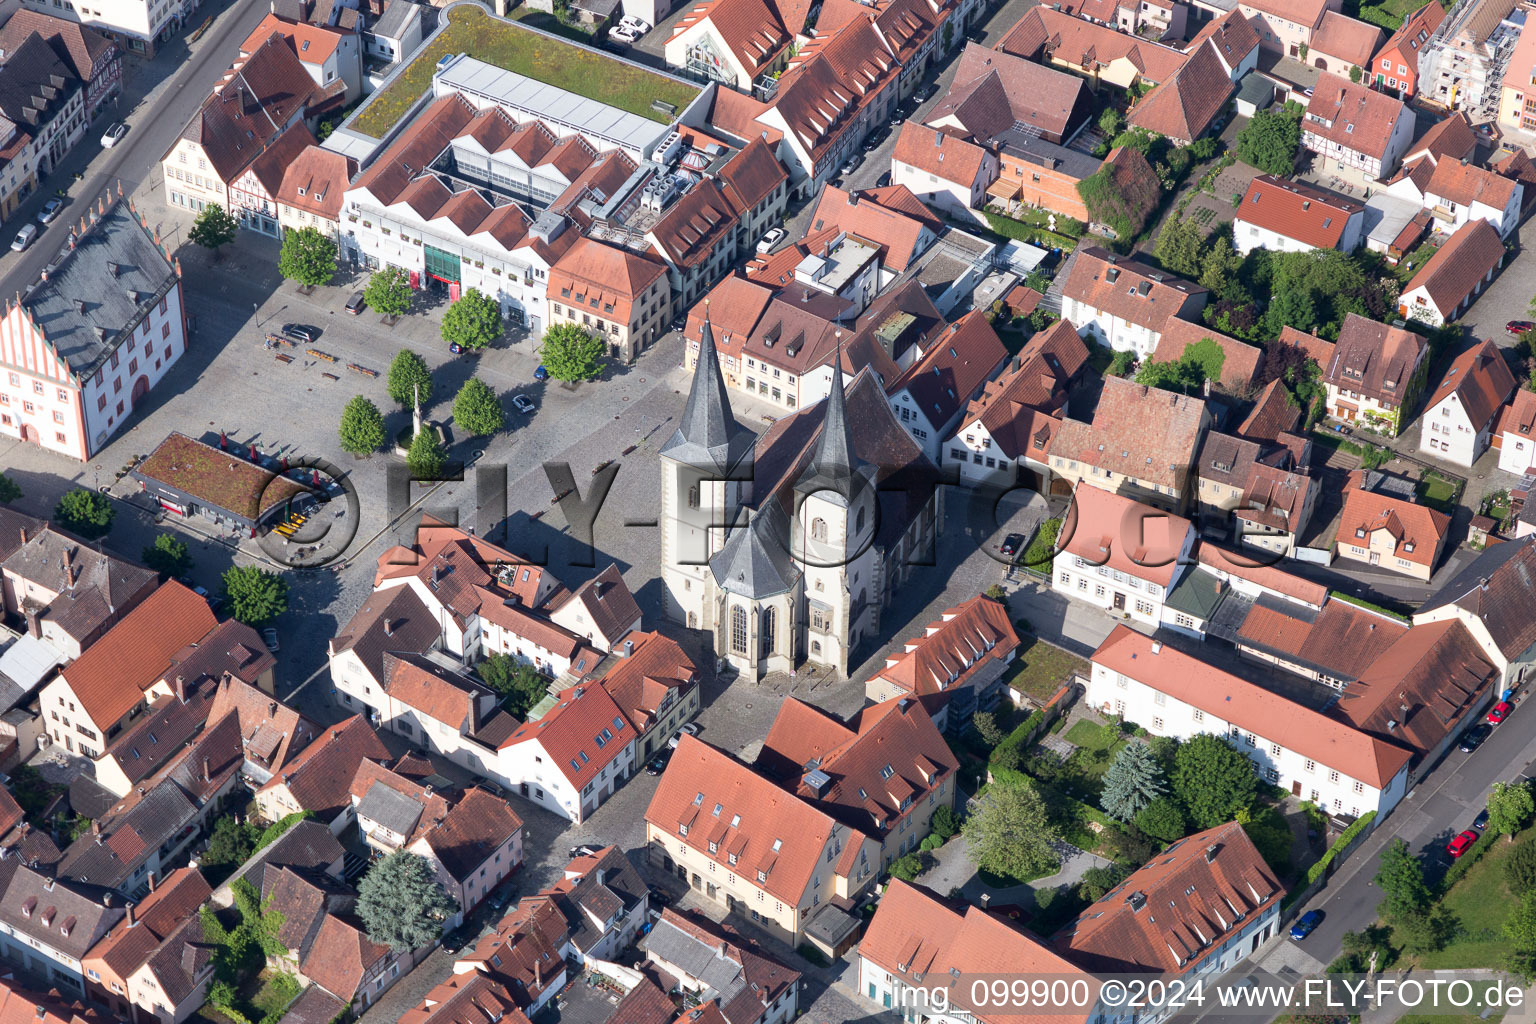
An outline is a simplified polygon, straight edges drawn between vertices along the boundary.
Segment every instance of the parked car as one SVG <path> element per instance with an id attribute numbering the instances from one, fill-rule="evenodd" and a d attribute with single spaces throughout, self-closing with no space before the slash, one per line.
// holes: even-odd
<path id="1" fill-rule="evenodd" d="M 700 726 L 696 723 L 690 722 L 683 725 L 673 737 L 668 742 L 668 747 L 669 751 L 677 748 L 683 735 L 688 735 L 697 736 L 700 731 Z"/>
<path id="2" fill-rule="evenodd" d="M 36 218 L 39 223 L 45 225 L 50 223 L 57 218 L 62 211 L 65 204 L 61 198 L 54 197 L 48 200 Z"/>
<path id="3" fill-rule="evenodd" d="M 875 183 L 875 187 L 882 188 L 889 186 L 892 181 L 892 174 L 888 169 L 878 177 Z"/>
<path id="4" fill-rule="evenodd" d="M 464 948 L 473 935 L 469 928 L 461 928 L 448 933 L 443 938 L 441 942 L 442 949 L 450 955 L 455 954 Z"/>
<path id="5" fill-rule="evenodd" d="M 1468 753 L 1475 751 L 1487 738 L 1491 732 L 1491 727 L 1486 723 L 1480 723 L 1463 733 L 1459 746 L 1460 751 Z"/>
<path id="6" fill-rule="evenodd" d="M 628 43 L 632 43 L 638 39 L 639 34 L 621 24 L 609 30 L 608 37 L 611 40 L 616 40 Z"/>
<path id="7" fill-rule="evenodd" d="M 272 627 L 267 627 L 262 630 L 262 634 L 265 645 L 270 654 L 279 652 L 279 641 L 276 629 Z"/>
<path id="8" fill-rule="evenodd" d="M 661 752 L 652 757 L 645 765 L 645 772 L 650 775 L 655 776 L 661 775 L 665 770 L 670 758 L 670 752 Z"/>
<path id="9" fill-rule="evenodd" d="M 535 380 L 540 381 L 547 381 L 549 377 L 549 374 L 546 367 L 540 364 L 536 369 L 534 373 Z"/>
<path id="10" fill-rule="evenodd" d="M 1489 712 L 1487 718 L 1487 722 L 1492 725 L 1497 725 L 1501 723 L 1506 719 L 1513 709 L 1512 705 L 1506 701 L 1499 701 Z"/>
<path id="11" fill-rule="evenodd" d="M 101 144 L 104 148 L 112 148 L 128 133 L 129 127 L 126 123 L 119 121 L 110 125 L 102 137 Z"/>
<path id="12" fill-rule="evenodd" d="M 652 906 L 663 907 L 671 903 L 672 897 L 665 890 L 653 885 L 648 887 L 649 900 Z"/>
<path id="13" fill-rule="evenodd" d="M 1019 554 L 1025 542 L 1023 535 L 1016 533 L 1011 533 L 1004 540 L 1000 548 L 1000 553 L 1005 556 L 1014 556 Z"/>
<path id="14" fill-rule="evenodd" d="M 1471 828 L 1481 833 L 1486 828 L 1489 818 L 1489 811 L 1486 807 L 1480 811 L 1471 824 Z"/>
<path id="15" fill-rule="evenodd" d="M 449 349 L 450 349 L 450 353 L 455 355 L 462 354 L 465 350 L 461 344 L 456 342 L 450 342 Z"/>
<path id="16" fill-rule="evenodd" d="M 361 313 L 366 305 L 363 291 L 356 291 L 350 297 L 345 306 L 345 311 L 350 314 L 357 315 Z"/>
<path id="17" fill-rule="evenodd" d="M 864 161 L 864 156 L 860 153 L 853 153 L 842 166 L 840 173 L 845 176 L 853 173 Z"/>
<path id="18" fill-rule="evenodd" d="M 787 232 L 782 228 L 773 228 L 763 235 L 756 245 L 756 251 L 760 254 L 766 254 L 772 251 L 783 239 Z"/>
<path id="19" fill-rule="evenodd" d="M 21 252 L 27 249 L 39 236 L 41 229 L 36 223 L 29 223 L 22 227 L 11 244 L 12 251 Z"/>
<path id="20" fill-rule="evenodd" d="M 1536 323 L 1526 320 L 1512 320 L 1507 323 L 1506 329 L 1509 334 L 1518 336 L 1530 331 L 1536 330 Z"/>
<path id="21" fill-rule="evenodd" d="M 687 722 L 679 730 L 679 734 L 685 734 L 693 736 L 697 736 L 701 731 L 702 727 L 696 722 Z"/>
<path id="22" fill-rule="evenodd" d="M 595 855 L 602 848 L 588 844 L 583 844 L 571 848 L 568 852 L 568 859 L 576 859 L 580 857 L 586 857 Z"/>
<path id="23" fill-rule="evenodd" d="M 512 403 L 517 410 L 525 415 L 532 414 L 536 408 L 533 402 L 525 395 L 521 394 L 517 394 L 512 397 Z"/>
<path id="24" fill-rule="evenodd" d="M 1320 910 L 1311 910 L 1302 915 L 1295 923 L 1290 930 L 1290 938 L 1299 941 L 1304 939 L 1314 931 L 1324 918 L 1324 912 Z"/>
<path id="25" fill-rule="evenodd" d="M 1447 853 L 1454 859 L 1458 858 L 1467 852 L 1480 837 L 1477 832 L 1469 829 L 1458 834 L 1447 845 Z"/>
<path id="26" fill-rule="evenodd" d="M 311 344 L 319 338 L 322 332 L 320 328 L 311 325 L 296 323 L 287 323 L 282 326 L 282 334 L 300 343 Z"/>

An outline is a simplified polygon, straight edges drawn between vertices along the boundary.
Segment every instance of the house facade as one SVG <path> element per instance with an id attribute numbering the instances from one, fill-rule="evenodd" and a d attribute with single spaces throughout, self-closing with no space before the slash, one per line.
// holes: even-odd
<path id="1" fill-rule="evenodd" d="M 1082 482 L 1074 489 L 1072 507 L 1063 523 L 1052 571 L 1052 589 L 1061 595 L 1099 607 L 1114 616 L 1154 627 L 1163 620 L 1163 607 L 1169 593 L 1192 562 L 1195 529 L 1189 521 Z"/>
<path id="2" fill-rule="evenodd" d="M 1437 457 L 1470 468 L 1489 446 L 1501 411 L 1516 389 L 1515 379 L 1499 349 L 1492 341 L 1484 341 L 1458 357 L 1446 371 L 1435 391 L 1429 396 L 1421 425 L 1420 447 Z"/>

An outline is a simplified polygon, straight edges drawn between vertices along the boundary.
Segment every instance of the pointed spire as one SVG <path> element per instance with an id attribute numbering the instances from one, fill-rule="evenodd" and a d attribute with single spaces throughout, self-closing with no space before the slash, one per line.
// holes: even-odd
<path id="1" fill-rule="evenodd" d="M 851 495 L 854 471 L 859 462 L 854 450 L 849 427 L 842 371 L 841 331 L 838 331 L 832 370 L 832 379 L 824 413 L 821 431 L 810 459 L 797 485 L 802 491 L 833 490 L 847 498 Z"/>
<path id="2" fill-rule="evenodd" d="M 664 453 L 686 445 L 699 450 L 721 470 L 728 470 L 739 455 L 744 435 L 751 437 L 735 419 L 731 409 L 715 343 L 706 299 L 704 322 L 700 329 L 698 359 L 689 394 L 677 431 L 664 449 Z"/>

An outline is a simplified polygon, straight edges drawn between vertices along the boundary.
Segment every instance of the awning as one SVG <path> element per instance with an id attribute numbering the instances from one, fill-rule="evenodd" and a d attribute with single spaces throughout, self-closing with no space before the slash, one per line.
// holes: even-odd
<path id="1" fill-rule="evenodd" d="M 1022 190 L 1019 182 L 1011 179 L 999 178 L 987 187 L 987 195 L 1006 200 L 1012 200 L 1017 198 Z"/>

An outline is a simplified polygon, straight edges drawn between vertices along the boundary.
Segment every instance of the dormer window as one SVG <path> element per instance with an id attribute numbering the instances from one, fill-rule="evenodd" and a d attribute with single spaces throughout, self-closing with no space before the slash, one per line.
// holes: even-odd
<path id="1" fill-rule="evenodd" d="M 307 191 L 305 187 L 301 186 L 297 188 L 297 194 L 302 197 L 306 195 Z"/>
<path id="2" fill-rule="evenodd" d="M 716 854 L 718 851 L 718 843 L 714 841 L 710 841 L 708 845 L 709 851 L 712 854 Z"/>

